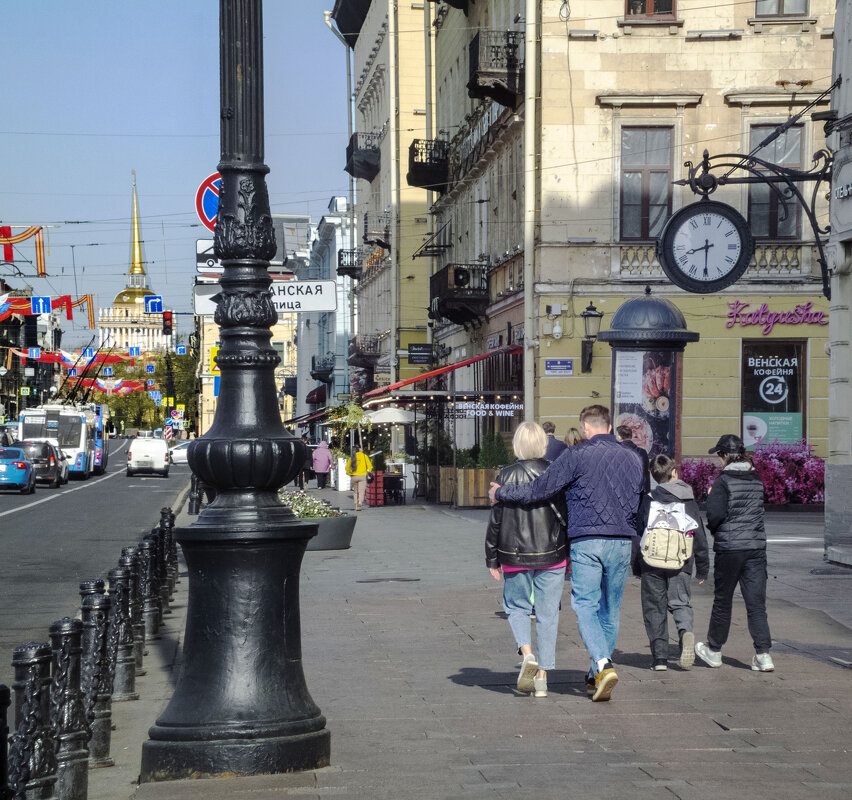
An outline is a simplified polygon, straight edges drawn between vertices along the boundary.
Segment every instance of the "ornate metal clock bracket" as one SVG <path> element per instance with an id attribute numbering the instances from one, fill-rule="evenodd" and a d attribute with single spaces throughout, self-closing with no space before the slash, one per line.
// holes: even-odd
<path id="1" fill-rule="evenodd" d="M 692 191 L 705 199 L 720 186 L 748 184 L 767 184 L 774 193 L 780 204 L 783 214 L 782 220 L 789 218 L 791 201 L 798 203 L 807 217 L 814 235 L 822 277 L 824 296 L 829 300 L 831 295 L 829 272 L 824 250 L 824 237 L 830 233 L 830 226 L 820 227 L 816 216 L 815 207 L 821 184 L 830 182 L 834 155 L 823 149 L 814 154 L 812 167 L 806 171 L 787 168 L 764 160 L 753 155 L 733 154 L 722 154 L 711 157 L 706 149 L 703 154 L 703 160 L 697 165 L 688 160 L 684 165 L 688 171 L 688 177 L 673 183 L 680 186 L 688 186 Z M 807 182 L 814 184 L 809 198 L 804 195 L 798 184 Z M 737 177 L 730 176 L 737 169 L 750 174 Z M 721 176 L 713 172 L 726 170 Z"/>

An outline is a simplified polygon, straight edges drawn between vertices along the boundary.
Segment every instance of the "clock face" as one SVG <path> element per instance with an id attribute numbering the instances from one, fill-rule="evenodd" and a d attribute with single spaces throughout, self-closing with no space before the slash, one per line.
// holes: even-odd
<path id="1" fill-rule="evenodd" d="M 732 207 L 713 201 L 702 201 L 684 208 L 671 217 L 664 228 L 658 244 L 658 253 L 663 270 L 675 284 L 691 292 L 706 293 L 717 291 L 733 284 L 745 271 L 753 253 L 754 245 L 746 222 Z"/>

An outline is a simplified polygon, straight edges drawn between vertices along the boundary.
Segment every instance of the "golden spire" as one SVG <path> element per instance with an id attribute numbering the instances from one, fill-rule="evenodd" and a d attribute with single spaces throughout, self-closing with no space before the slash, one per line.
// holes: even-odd
<path id="1" fill-rule="evenodd" d="M 142 245 L 139 222 L 136 189 L 136 175 L 135 170 L 132 171 L 133 181 L 132 186 L 133 190 L 132 195 L 132 243 L 130 275 L 145 275 L 142 256 Z"/>

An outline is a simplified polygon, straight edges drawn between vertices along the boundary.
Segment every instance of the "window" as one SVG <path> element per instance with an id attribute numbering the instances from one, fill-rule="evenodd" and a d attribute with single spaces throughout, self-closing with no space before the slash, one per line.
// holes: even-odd
<path id="1" fill-rule="evenodd" d="M 801 209 L 797 200 L 793 198 L 787 201 L 786 208 L 780 201 L 776 193 L 768 184 L 752 184 L 749 193 L 749 220 L 753 234 L 756 238 L 775 239 L 799 239 L 801 224 Z M 801 168 L 802 126 L 794 126 L 754 154 L 763 160 L 790 168 Z M 750 132 L 749 152 L 754 151 L 758 144 L 762 141 L 775 129 L 775 125 L 753 125 Z M 775 184 L 780 190 L 784 184 Z"/>
<path id="2" fill-rule="evenodd" d="M 623 127 L 621 132 L 620 235 L 621 240 L 649 240 L 657 237 L 671 211 L 671 171 L 673 130 L 669 127 Z"/>
<path id="3" fill-rule="evenodd" d="M 758 17 L 797 16 L 805 16 L 808 12 L 808 0 L 756 0 L 755 15 Z"/>
<path id="4" fill-rule="evenodd" d="M 674 0 L 626 0 L 626 5 L 625 16 L 636 18 L 674 18 L 675 10 Z"/>

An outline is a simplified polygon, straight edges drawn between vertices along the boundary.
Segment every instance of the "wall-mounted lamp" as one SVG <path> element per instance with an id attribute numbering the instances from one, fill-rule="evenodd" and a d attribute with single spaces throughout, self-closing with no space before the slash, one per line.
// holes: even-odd
<path id="1" fill-rule="evenodd" d="M 580 315 L 583 321 L 584 329 L 584 339 L 581 344 L 581 369 L 583 373 L 590 373 L 593 355 L 593 346 L 600 330 L 601 322 L 603 316 L 603 312 L 598 311 L 591 301 L 589 305 Z"/>

